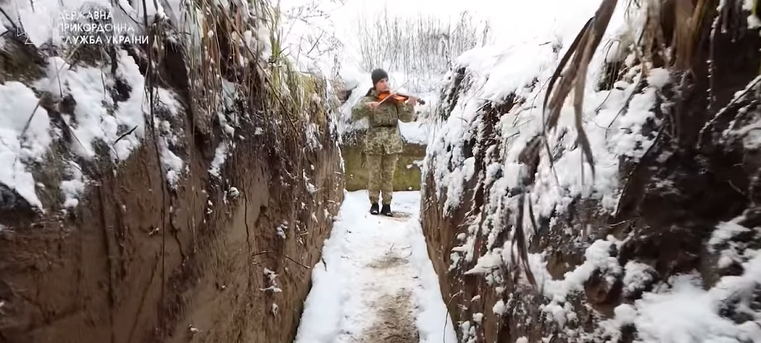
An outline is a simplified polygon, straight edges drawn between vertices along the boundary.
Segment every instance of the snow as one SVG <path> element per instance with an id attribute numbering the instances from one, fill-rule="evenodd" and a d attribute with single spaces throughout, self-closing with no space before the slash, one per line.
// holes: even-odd
<path id="1" fill-rule="evenodd" d="M 68 167 L 66 171 L 69 175 L 70 179 L 62 181 L 60 185 L 60 188 L 65 198 L 63 206 L 67 208 L 71 208 L 76 207 L 79 203 L 79 196 L 84 192 L 86 184 L 86 178 L 83 174 L 80 166 L 76 163 L 72 161 L 68 161 Z"/>
<path id="2" fill-rule="evenodd" d="M 221 142 L 215 150 L 215 155 L 210 167 L 209 172 L 211 175 L 217 178 L 220 178 L 220 168 L 224 163 L 227 156 L 228 150 L 228 142 Z"/>
<path id="3" fill-rule="evenodd" d="M 40 162 L 52 141 L 50 132 L 51 126 L 48 116 L 47 111 L 37 106 L 38 100 L 33 91 L 19 82 L 10 81 L 0 85 L 0 144 L 0 164 L 6 167 L 0 169 L 0 181 L 15 190 L 33 206 L 41 207 L 41 203 L 35 192 L 35 181 L 31 173 L 31 167 L 26 163 Z M 28 129 L 25 130 L 29 121 Z"/>
<path id="4" fill-rule="evenodd" d="M 143 106 L 145 102 L 143 87 L 144 79 L 133 59 L 124 51 L 119 51 L 119 67 L 117 71 L 132 88 L 129 99 L 124 103 L 119 103 L 114 115 L 109 114 L 110 108 L 116 105 L 109 91 L 115 86 L 115 81 L 109 78 L 104 79 L 104 69 L 94 67 L 72 67 L 59 57 L 51 57 L 49 61 L 48 78 L 37 81 L 33 86 L 38 89 L 48 91 L 54 96 L 71 95 L 76 102 L 74 118 L 66 118 L 80 144 L 74 146 L 75 152 L 83 157 L 93 158 L 95 154 L 93 143 L 98 139 L 114 145 L 114 159 L 118 161 L 126 159 L 139 144 L 145 133 L 145 122 Z M 130 129 L 135 128 L 134 135 L 122 136 L 119 126 Z M 166 92 L 163 97 L 159 95 L 160 100 L 174 105 L 173 99 Z"/>
<path id="5" fill-rule="evenodd" d="M 400 132 L 402 136 L 406 142 L 411 143 L 423 145 L 427 143 L 429 133 L 428 131 L 428 127 L 425 123 L 421 122 L 412 122 L 408 123 L 400 122 L 399 125 Z"/>
<path id="6" fill-rule="evenodd" d="M 175 100 L 172 92 L 157 87 L 152 90 L 157 101 L 153 110 L 149 107 L 145 80 L 134 60 L 124 50 L 116 48 L 118 63 L 115 75 L 111 76 L 110 67 L 71 65 L 70 56 L 62 53 L 74 36 L 112 35 L 121 36 L 142 36 L 143 15 L 168 17 L 181 28 L 191 33 L 184 42 L 191 49 L 200 49 L 199 41 L 205 14 L 199 11 L 191 14 L 181 0 L 154 2 L 139 3 L 132 7 L 128 1 L 86 0 L 59 1 L 53 0 L 38 0 L 33 2 L 15 1 L 0 5 L 8 16 L 0 16 L 1 27 L 19 27 L 27 42 L 52 56 L 44 56 L 47 65 L 44 78 L 23 83 L 10 81 L 0 87 L 0 138 L 3 144 L 0 148 L 0 161 L 14 167 L 0 171 L 0 181 L 16 191 L 35 207 L 43 207 L 36 193 L 36 183 L 31 172 L 48 154 L 51 144 L 62 143 L 61 136 L 66 133 L 51 124 L 50 118 L 43 108 L 38 108 L 37 92 L 46 91 L 57 104 L 67 97 L 75 102 L 74 113 L 62 115 L 63 121 L 70 127 L 74 142 L 68 146 L 80 159 L 93 160 L 96 156 L 96 144 L 102 142 L 110 148 L 110 157 L 114 163 L 122 162 L 144 143 L 147 130 L 156 129 L 161 165 L 169 186 L 174 188 L 189 169 L 181 153 L 183 132 L 182 127 L 172 127 L 185 119 L 178 117 L 180 106 Z M 64 161 L 67 177 L 59 187 L 64 199 L 63 208 L 76 207 L 87 180 L 69 167 L 73 161 Z M 247 43 L 265 59 L 270 52 L 270 31 L 262 24 L 253 31 L 244 31 L 241 44 Z M 216 177 L 224 161 L 224 151 L 219 150 L 209 172 Z M 127 88 L 128 94 L 121 94 L 128 100 L 115 102 L 113 94 L 118 87 L 122 91 Z M 19 125 L 23 125 L 31 115 L 32 121 L 21 137 Z M 236 123 L 224 123 L 225 129 L 232 137 Z M 72 34 L 74 25 L 87 23 L 91 26 L 76 26 L 84 31 Z M 4 47 L 7 36 L 0 38 L 0 48 Z M 243 8 L 247 10 L 247 3 L 239 3 Z M 145 124 L 155 122 L 155 128 Z"/>
<path id="7" fill-rule="evenodd" d="M 462 155 L 463 144 L 479 134 L 482 123 L 479 115 L 481 107 L 488 101 L 501 102 L 508 94 L 514 93 L 530 102 L 505 113 L 498 127 L 501 132 L 505 160 L 509 163 L 487 167 L 502 169 L 503 179 L 498 181 L 501 187 L 518 187 L 520 165 L 516 159 L 529 139 L 542 132 L 542 122 L 536 119 L 540 112 L 540 103 L 546 89 L 528 86 L 538 77 L 538 85 L 547 84 L 560 56 L 553 53 L 551 46 L 532 43 L 522 43 L 503 49 L 492 47 L 474 50 L 461 56 L 458 60 L 461 67 L 466 67 L 470 85 L 463 91 L 446 121 L 439 127 L 428 151 L 427 166 L 434 173 L 438 197 L 444 189 L 456 196 L 469 177 L 468 173 L 461 173 L 460 166 L 466 164 L 467 156 Z M 581 164 L 581 150 L 572 148 L 575 144 L 575 130 L 573 126 L 573 110 L 569 105 L 563 109 L 558 130 L 549 134 L 550 143 L 553 149 L 561 148 L 566 151 L 554 164 L 555 170 L 563 170 L 557 176 L 558 185 L 543 152 L 535 191 L 534 205 L 544 216 L 566 206 L 572 198 L 581 195 L 598 197 L 610 209 L 617 203 L 618 156 L 623 155 L 640 158 L 651 144 L 653 138 L 642 134 L 642 127 L 655 117 L 651 109 L 655 100 L 657 87 L 663 83 L 663 71 L 654 71 L 649 75 L 654 81 L 644 93 L 633 95 L 627 115 L 617 115 L 637 83 L 623 83 L 625 89 L 596 92 L 588 88 L 584 103 L 587 120 L 584 127 L 589 137 L 595 157 L 597 174 L 593 183 L 589 183 L 590 167 Z M 456 199 L 446 199 L 451 202 L 450 210 L 460 202 Z M 564 136 L 561 132 L 571 133 Z"/>
<path id="8" fill-rule="evenodd" d="M 501 299 L 497 301 L 492 308 L 492 310 L 495 314 L 499 315 L 503 315 L 505 313 L 506 309 L 506 305 L 503 300 L 502 301 Z"/>
<path id="9" fill-rule="evenodd" d="M 523 40 L 505 39 L 503 44 L 474 49 L 459 56 L 453 69 L 465 68 L 466 72 L 460 89 L 454 89 L 454 73 L 447 75 L 450 84 L 444 88 L 444 94 L 455 92 L 455 101 L 439 104 L 437 116 L 446 116 L 439 125 L 428 130 L 436 133 L 431 141 L 424 168 L 433 172 L 438 198 L 446 191 L 449 212 L 460 204 L 463 184 L 472 176 L 461 171 L 469 156 L 464 155 L 463 145 L 481 134 L 484 124 L 481 117 L 482 107 L 489 102 L 500 104 L 511 94 L 526 100 L 502 115 L 497 129 L 501 142 L 495 147 L 502 150 L 498 157 L 501 161 L 486 161 L 488 173 L 484 182 L 493 185 L 493 198 L 497 201 L 499 191 L 519 186 L 522 166 L 516 159 L 530 139 L 543 132 L 541 105 L 546 93 L 546 87 L 561 57 L 586 19 L 593 13 L 599 1 L 585 1 L 571 8 L 557 4 L 562 8 L 545 31 L 537 30 L 535 37 Z M 613 90 L 596 91 L 595 86 L 602 71 L 603 61 L 608 57 L 602 52 L 606 49 L 620 49 L 620 45 L 612 46 L 613 42 L 630 40 L 635 37 L 624 19 L 622 5 L 617 10 L 591 64 L 583 105 L 585 121 L 583 125 L 589 139 L 596 163 L 595 180 L 590 180 L 591 172 L 590 166 L 582 164 L 581 151 L 575 148 L 576 138 L 573 109 L 568 100 L 561 112 L 559 127 L 547 135 L 551 149 L 562 151 L 552 170 L 545 151 L 541 151 L 541 159 L 532 196 L 532 206 L 542 215 L 563 211 L 572 199 L 580 196 L 600 199 L 605 209 L 610 210 L 616 207 L 619 189 L 617 174 L 620 155 L 629 156 L 635 160 L 641 157 L 651 144 L 654 137 L 644 135 L 641 129 L 655 118 L 652 109 L 657 91 L 669 81 L 668 72 L 658 69 L 646 73 L 649 83 L 644 93 L 634 95 L 625 114 L 618 115 L 639 81 L 638 66 L 631 66 L 632 79 L 628 82 L 620 81 Z M 633 13 L 631 21 L 639 20 L 638 13 Z M 563 47 L 559 53 L 552 51 L 558 47 Z M 494 176 L 500 174 L 500 180 L 493 180 Z"/>
<path id="10" fill-rule="evenodd" d="M 263 274 L 267 277 L 269 285 L 269 287 L 260 290 L 265 292 L 269 292 L 278 293 L 282 292 L 282 289 L 278 287 L 278 284 L 277 279 L 278 275 L 273 271 L 267 268 L 264 268 Z"/>
<path id="11" fill-rule="evenodd" d="M 648 84 L 655 87 L 660 88 L 664 87 L 670 80 L 670 76 L 667 70 L 662 68 L 656 68 L 651 71 L 647 79 Z"/>
<path id="12" fill-rule="evenodd" d="M 148 119 L 155 119 L 163 170 L 170 186 L 174 186 L 186 170 L 185 162 L 172 150 L 183 130 L 173 127 L 165 118 L 148 118 L 151 111 L 145 86 L 145 80 L 133 58 L 125 50 L 117 49 L 116 56 L 118 62 L 113 77 L 110 65 L 100 66 L 73 65 L 60 56 L 44 56 L 47 65 L 42 78 L 24 83 L 9 81 L 0 86 L 0 151 L 0 161 L 11 167 L 0 170 L 0 181 L 16 191 L 33 206 L 42 209 L 43 205 L 37 196 L 37 185 L 30 171 L 42 165 L 53 144 L 63 143 L 64 129 L 52 125 L 50 114 L 42 108 L 35 92 L 46 92 L 54 103 L 68 101 L 74 104 L 73 113 L 62 113 L 61 116 L 73 140 L 67 145 L 77 157 L 92 161 L 96 156 L 96 144 L 103 143 L 109 147 L 110 159 L 116 163 L 124 161 L 144 142 Z M 11 18 L 17 18 L 13 25 L 21 25 L 29 43 L 39 47 L 49 43 L 57 47 L 66 44 L 64 26 L 76 20 L 96 19 L 100 16 L 114 20 L 114 27 L 121 25 L 125 34 L 138 34 L 140 27 L 133 27 L 133 21 L 127 18 L 124 12 L 115 10 L 109 1 L 66 1 L 43 0 L 31 2 L 12 2 L 12 6 L 2 5 Z M 87 183 L 79 165 L 71 160 L 63 160 L 65 178 L 58 187 L 64 199 L 63 208 L 73 208 L 77 206 Z M 171 116 L 176 116 L 180 107 L 171 91 L 155 87 L 156 111 L 162 110 Z M 114 100 L 114 94 L 118 88 L 127 88 L 126 101 Z M 125 12 L 142 16 L 143 9 L 133 10 L 127 2 L 122 1 Z M 171 13 L 180 13 L 179 1 L 169 1 Z M 147 14 L 164 13 L 164 8 L 147 8 Z M 12 26 L 4 16 L 3 24 Z M 6 38 L 1 37 L 0 44 L 1 49 Z M 117 82 L 125 83 L 127 87 L 120 86 Z"/>
<path id="13" fill-rule="evenodd" d="M 634 261 L 629 261 L 624 267 L 625 274 L 624 275 L 623 282 L 625 286 L 625 291 L 629 293 L 643 289 L 645 285 L 653 280 L 653 274 L 656 271 L 650 265 Z"/>
<path id="14" fill-rule="evenodd" d="M 395 192 L 392 208 L 396 212 L 411 215 L 408 219 L 373 216 L 368 213 L 369 203 L 366 191 L 345 193 L 345 198 L 330 236 L 325 242 L 322 253 L 323 259 L 314 266 L 312 277 L 312 288 L 305 302 L 305 306 L 295 343 L 349 343 L 362 338 L 378 321 L 384 308 L 384 296 L 397 296 L 410 293 L 409 303 L 399 302 L 399 320 L 404 320 L 407 314 L 404 305 L 409 305 L 411 317 L 420 335 L 420 343 L 456 342 L 456 337 L 439 289 L 438 278 L 428 257 L 427 250 L 418 218 L 420 192 Z M 443 332 L 446 323 L 447 331 Z"/>
<path id="15" fill-rule="evenodd" d="M 170 150 L 165 141 L 161 141 L 159 145 L 161 162 L 163 170 L 166 174 L 166 180 L 172 188 L 175 188 L 180 179 L 181 175 L 185 169 L 184 161 L 178 156 Z"/>
<path id="16" fill-rule="evenodd" d="M 751 322 L 737 323 L 721 315 L 725 308 L 736 302 L 740 304 L 735 311 L 745 314 L 750 318 L 760 318 L 761 314 L 747 306 L 761 283 L 761 251 L 749 248 L 744 244 L 732 241 L 736 236 L 754 230 L 756 238 L 761 236 L 761 228 L 748 228 L 739 224 L 745 217 L 741 216 L 731 221 L 719 223 L 709 242 L 709 250 L 742 265 L 745 273 L 738 276 L 724 276 L 714 285 L 706 290 L 698 274 L 675 275 L 668 280 L 668 284 L 658 284 L 652 291 L 644 292 L 641 298 L 630 304 L 624 303 L 614 309 L 615 316 L 598 324 L 597 335 L 615 338 L 620 337 L 620 328 L 625 325 L 635 325 L 637 332 L 638 343 L 686 343 L 761 342 L 761 328 Z M 610 236 L 605 240 L 597 240 L 587 249 L 584 263 L 565 274 L 563 279 L 553 280 L 547 271 L 541 255 L 529 254 L 531 267 L 545 296 L 550 299 L 550 303 L 541 307 L 546 314 L 562 326 L 576 316 L 565 302 L 567 296 L 574 292 L 584 292 L 584 283 L 595 270 L 610 280 L 614 280 L 624 273 L 623 280 L 624 292 L 642 290 L 645 283 L 652 281 L 653 268 L 647 264 L 635 261 L 628 262 L 622 271 L 616 257 L 610 256 L 611 246 L 624 243 Z M 494 313 L 504 312 L 504 303 L 501 299 L 494 307 Z M 719 260 L 718 265 L 728 264 Z"/>
<path id="17" fill-rule="evenodd" d="M 652 292 L 647 292 L 632 305 L 626 304 L 619 305 L 615 310 L 615 317 L 600 324 L 602 329 L 615 334 L 615 328 L 624 324 L 633 324 L 637 328 L 639 339 L 643 342 L 683 343 L 691 342 L 706 343 L 733 342 L 761 342 L 761 329 L 751 320 L 736 323 L 723 315 L 728 306 L 736 305 L 736 317 L 759 318 L 760 313 L 748 306 L 761 283 L 761 255 L 758 250 L 749 250 L 739 259 L 744 269 L 743 274 L 738 276 L 724 276 L 712 287 L 706 290 L 701 281 L 699 275 L 679 275 L 672 277 L 669 281 L 670 286 L 662 286 Z M 722 232 L 724 224 L 719 225 L 716 231 Z"/>
<path id="18" fill-rule="evenodd" d="M 718 313 L 720 303 L 708 293 L 685 277 L 680 277 L 673 280 L 673 286 L 670 291 L 658 294 L 649 293 L 644 295 L 642 299 L 637 301 L 638 314 L 634 322 L 638 330 L 639 336 L 646 341 L 656 341 L 666 343 L 710 342 L 738 342 L 743 338 L 739 330 L 734 329 L 734 325 L 730 320 L 720 317 Z"/>
<path id="19" fill-rule="evenodd" d="M 533 37 L 512 38 L 507 35 L 495 45 L 473 49 L 459 56 L 441 92 L 442 102 L 436 106 L 423 169 L 425 183 L 431 175 L 433 184 L 423 185 L 423 197 L 442 202 L 445 216 L 465 207 L 475 214 L 465 219 L 451 254 L 450 271 L 482 277 L 494 288 L 501 287 L 499 270 L 512 269 L 514 261 L 514 236 L 503 232 L 512 228 L 519 205 L 517 194 L 526 193 L 525 214 L 530 206 L 537 218 L 549 219 L 549 227 L 556 227 L 558 218 L 567 212 L 574 200 L 593 200 L 600 213 L 613 213 L 617 208 L 622 186 L 619 171 L 621 161 L 639 161 L 653 144 L 660 123 L 655 111 L 661 90 L 673 82 L 669 71 L 636 64 L 630 49 L 637 38 L 645 16 L 642 9 L 625 14 L 626 3 L 620 2 L 591 62 L 582 103 L 582 125 L 587 135 L 594 158 L 594 178 L 578 147 L 572 96 L 563 104 L 557 129 L 545 132 L 542 107 L 548 84 L 559 62 L 585 21 L 594 13 L 600 1 L 588 0 L 566 5 L 550 0 L 558 7 L 545 14 L 552 25 L 537 27 Z M 553 322 L 570 337 L 580 338 L 576 308 L 571 299 L 584 295 L 586 282 L 595 274 L 610 284 L 623 280 L 624 295 L 645 294 L 637 302 L 616 307 L 616 317 L 601 322 L 597 334 L 612 337 L 621 334 L 622 325 L 636 325 L 643 342 L 734 342 L 743 337 L 754 337 L 752 341 L 761 343 L 761 336 L 751 336 L 750 325 L 734 324 L 719 315 L 719 305 L 731 297 L 721 290 L 727 277 L 708 291 L 678 278 L 653 288 L 655 269 L 643 261 L 629 261 L 623 266 L 614 252 L 627 240 L 611 236 L 587 240 L 589 232 L 597 233 L 600 228 L 588 227 L 584 232 L 566 231 L 569 240 L 585 252 L 583 262 L 556 280 L 547 272 L 547 252 L 528 254 L 528 262 L 545 300 L 540 308 L 545 319 Z M 747 292 L 757 275 L 752 272 L 755 260 L 743 245 L 730 244 L 717 253 L 720 265 L 727 266 L 731 263 L 745 263 L 747 276 L 731 285 Z M 535 175 L 526 175 L 527 167 L 518 159 L 531 140 L 542 135 L 546 137 L 552 156 L 541 146 Z M 598 87 L 606 62 L 622 61 L 627 69 L 625 75 L 611 87 Z M 485 204 L 479 209 L 470 209 L 474 200 L 465 196 L 474 178 L 483 189 Z M 495 122 L 486 122 L 485 105 L 513 105 L 495 114 Z M 496 315 L 508 312 L 510 299 L 499 299 L 490 305 Z M 732 236 L 731 224 L 723 224 L 724 229 L 713 239 L 717 242 Z M 525 215 L 523 224 L 530 245 L 534 235 L 529 216 Z M 481 318 L 474 317 L 461 328 L 467 334 Z M 485 239 L 486 246 L 478 256 L 473 248 Z M 496 142 L 489 146 L 477 145 L 491 139 Z M 524 184 L 525 177 L 533 177 L 529 185 Z M 691 298 L 693 304 L 680 305 Z M 485 156 L 477 161 L 474 156 Z"/>
<path id="20" fill-rule="evenodd" d="M 508 223 L 500 222 L 517 203 L 507 190 L 521 188 L 525 166 L 517 160 L 528 142 L 544 131 L 541 109 L 548 83 L 561 57 L 583 24 L 599 5 L 599 1 L 584 1 L 571 6 L 555 3 L 551 26 L 536 31 L 534 37 L 504 40 L 502 44 L 473 49 L 458 57 L 452 70 L 465 69 L 460 88 L 455 88 L 455 73 L 447 74 L 448 83 L 442 93 L 455 100 L 439 104 L 435 110 L 440 122 L 429 130 L 436 133 L 429 141 L 423 173 L 433 175 L 436 197 L 446 199 L 444 208 L 447 214 L 462 205 L 465 183 L 474 177 L 474 158 L 467 155 L 466 143 L 474 139 L 482 141 L 485 124 L 482 117 L 484 105 L 504 103 L 512 94 L 524 102 L 516 103 L 507 113 L 500 113 L 500 119 L 495 127 L 498 143 L 487 148 L 495 158 L 477 162 L 486 164 L 484 174 L 477 176 L 486 187 L 489 200 L 482 211 L 487 218 L 474 218 L 479 227 L 471 227 L 462 245 L 454 250 L 468 261 L 472 260 L 473 240 L 471 235 L 481 230 L 489 237 L 489 246 L 495 249 L 482 257 L 473 272 L 485 273 L 511 258 L 492 256 L 504 251 L 495 239 Z M 568 100 L 562 109 L 558 128 L 546 134 L 551 151 L 561 151 L 551 164 L 544 148 L 540 153 L 540 161 L 528 202 L 539 217 L 562 213 L 574 199 L 581 197 L 599 200 L 605 210 L 612 211 L 616 206 L 619 194 L 618 165 L 621 154 L 634 160 L 640 158 L 652 143 L 654 137 L 643 134 L 643 127 L 655 118 L 652 110 L 658 89 L 668 83 L 668 74 L 662 70 L 653 70 L 645 74 L 650 82 L 643 93 L 633 95 L 627 113 L 619 115 L 620 110 L 635 89 L 639 80 L 639 66 L 630 66 L 630 82 L 620 81 L 612 90 L 596 90 L 595 86 L 605 60 L 612 58 L 601 52 L 615 48 L 620 52 L 622 44 L 612 46 L 613 41 L 626 42 L 637 36 L 627 28 L 622 4 L 617 8 L 597 53 L 592 60 L 583 102 L 584 120 L 583 126 L 588 136 L 595 160 L 595 178 L 591 181 L 591 167 L 582 163 L 581 149 L 577 148 L 573 109 Z M 633 13 L 631 21 L 639 20 L 638 13 Z"/>

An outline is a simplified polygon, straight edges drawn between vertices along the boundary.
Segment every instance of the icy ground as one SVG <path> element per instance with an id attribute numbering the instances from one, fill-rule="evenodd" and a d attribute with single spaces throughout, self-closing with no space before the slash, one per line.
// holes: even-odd
<path id="1" fill-rule="evenodd" d="M 392 208 L 397 215 L 392 218 L 370 215 L 366 190 L 347 193 L 332 232 L 323 249 L 323 261 L 317 263 L 312 274 L 313 286 L 308 296 L 295 343 L 356 343 L 391 342 L 452 343 L 456 342 L 455 334 L 439 289 L 437 278 L 427 252 L 422 230 L 418 221 L 420 196 L 419 192 L 395 192 Z"/>

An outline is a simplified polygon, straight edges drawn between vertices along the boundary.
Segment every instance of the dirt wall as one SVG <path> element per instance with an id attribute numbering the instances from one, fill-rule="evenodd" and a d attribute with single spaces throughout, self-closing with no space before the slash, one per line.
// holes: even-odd
<path id="1" fill-rule="evenodd" d="M 657 106 L 662 125 L 655 143 L 637 164 L 622 160 L 619 173 L 623 187 L 616 214 L 605 211 L 599 202 L 575 200 L 565 213 L 530 219 L 536 222 L 527 248 L 528 253 L 543 255 L 547 271 L 553 281 L 560 280 L 587 260 L 585 252 L 592 242 L 612 237 L 619 242 L 607 252 L 615 267 L 591 271 L 579 290 L 570 292 L 565 308 L 556 310 L 570 313 L 564 325 L 549 319 L 547 308 L 552 300 L 541 286 L 529 286 L 522 271 L 508 270 L 503 265 L 486 279 L 483 274 L 466 274 L 487 249 L 487 236 L 475 233 L 474 261 L 453 263 L 452 250 L 462 244 L 456 237 L 467 234 L 472 219 L 488 214 L 480 212 L 491 200 L 482 179 L 474 178 L 464 184 L 463 205 L 446 214 L 446 191 L 439 198 L 432 170 L 425 176 L 421 216 L 429 254 L 438 275 L 443 296 L 462 342 L 517 342 L 522 336 L 529 342 L 631 342 L 637 339 L 637 326 L 614 323 L 618 336 L 607 336 L 602 322 L 614 318 L 616 306 L 637 303 L 645 293 L 668 286 L 672 276 L 692 274 L 705 290 L 714 287 L 722 277 L 744 275 L 746 266 L 741 258 L 729 264 L 718 262 L 721 251 L 708 244 L 719 223 L 736 219 L 749 235 L 732 237 L 727 244 L 745 247 L 758 247 L 758 238 L 749 233 L 758 231 L 761 209 L 758 196 L 760 168 L 757 159 L 759 147 L 743 141 L 737 133 L 742 127 L 760 120 L 757 66 L 761 60 L 757 30 L 749 30 L 742 18 L 748 17 L 738 1 L 726 5 L 719 14 L 710 6 L 699 32 L 691 69 L 688 73 L 671 70 L 679 82 L 671 89 L 665 89 Z M 751 314 L 728 300 L 717 315 L 734 325 L 753 325 Z M 626 287 L 623 270 L 630 261 L 648 268 L 649 275 L 634 288 Z M 463 151 L 483 151 L 500 138 L 488 130 L 477 140 L 467 143 Z M 475 152 L 464 157 L 475 157 L 475 175 L 481 175 L 490 157 Z M 485 127 L 495 127 L 499 121 L 499 111 L 483 111 Z M 498 246 L 517 230 L 509 226 L 496 238 Z M 538 156 L 520 162 L 536 167 Z M 749 284 L 748 292 L 758 292 L 758 285 Z M 504 155 L 498 146 L 491 157 Z M 517 197 L 522 190 L 509 189 L 510 194 Z M 719 26 L 725 27 L 723 31 L 711 29 Z M 531 175 L 527 189 L 535 179 Z M 507 220 L 517 213 L 511 210 Z"/>
<path id="2" fill-rule="evenodd" d="M 0 319 L 0 338 L 7 342 L 290 342 L 295 333 L 302 306 L 310 285 L 311 268 L 319 259 L 322 242 L 328 235 L 342 198 L 342 186 L 338 166 L 338 150 L 329 148 L 313 155 L 315 171 L 302 170 L 313 175 L 318 192 L 311 195 L 299 179 L 281 185 L 279 170 L 268 162 L 260 148 L 262 141 L 250 140 L 249 153 L 240 155 L 222 173 L 241 193 L 233 198 L 205 177 L 209 162 L 198 152 L 192 164 L 191 176 L 176 194 L 169 194 L 164 188 L 149 144 L 118 169 L 118 176 L 107 174 L 88 192 L 87 199 L 70 218 L 49 217 L 2 223 L 8 228 L 0 233 L 0 297 L 3 302 L 3 315 Z M 272 291 L 267 269 L 276 272 L 275 285 L 280 291 Z M 277 233 L 281 223 L 287 226 L 285 240 Z"/>
<path id="3" fill-rule="evenodd" d="M 260 111 L 241 120 L 234 139 L 235 149 L 222 166 L 219 179 L 208 173 L 216 150 L 224 135 L 218 119 L 212 119 L 210 126 L 201 131 L 191 112 L 184 110 L 175 126 L 185 132 L 173 148 L 188 166 L 176 189 L 168 188 L 152 136 L 123 163 L 115 166 L 106 158 L 83 164 L 85 173 L 93 180 L 76 209 L 65 214 L 55 209 L 40 213 L 11 206 L 0 210 L 0 343 L 205 342 L 291 343 L 310 284 L 311 268 L 319 259 L 322 243 L 328 235 L 344 194 L 337 137 L 329 129 L 331 122 L 323 108 L 317 121 L 320 149 L 304 148 L 304 132 L 287 134 L 292 127 L 272 125 Z M 51 190 L 39 195 L 41 199 L 58 199 L 55 178 L 44 178 L 56 164 L 41 165 L 35 176 Z M 182 80 L 182 73 L 172 76 Z"/>

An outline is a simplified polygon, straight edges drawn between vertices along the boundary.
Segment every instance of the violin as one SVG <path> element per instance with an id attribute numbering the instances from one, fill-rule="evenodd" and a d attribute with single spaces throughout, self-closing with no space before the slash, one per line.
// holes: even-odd
<path id="1" fill-rule="evenodd" d="M 405 101 L 409 100 L 410 96 L 398 93 L 394 93 L 386 92 L 387 93 L 383 93 L 379 94 L 378 98 L 381 103 L 385 101 L 390 98 L 394 100 L 399 103 L 405 102 Z M 417 99 L 417 101 L 416 102 L 422 105 L 425 105 L 425 101 L 421 99 Z"/>

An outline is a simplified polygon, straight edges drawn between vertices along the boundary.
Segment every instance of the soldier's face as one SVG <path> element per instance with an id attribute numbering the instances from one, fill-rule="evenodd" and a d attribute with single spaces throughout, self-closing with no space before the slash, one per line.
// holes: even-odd
<path id="1" fill-rule="evenodd" d="M 389 90 L 388 79 L 385 79 L 385 78 L 381 80 L 374 86 L 376 87 L 376 91 L 381 92 L 385 92 Z"/>

